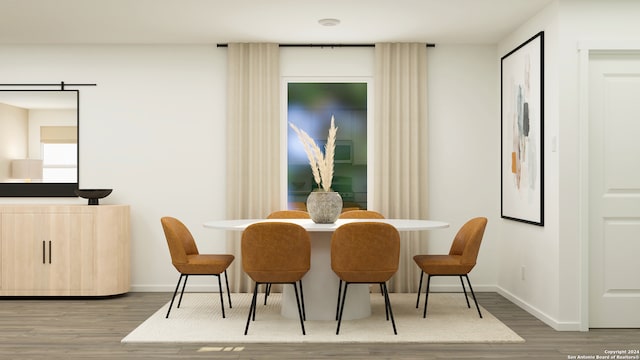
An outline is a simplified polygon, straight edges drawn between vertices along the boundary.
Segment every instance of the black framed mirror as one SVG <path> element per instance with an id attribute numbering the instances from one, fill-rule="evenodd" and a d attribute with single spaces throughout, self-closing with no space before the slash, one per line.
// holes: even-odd
<path id="1" fill-rule="evenodd" d="M 0 89 L 0 197 L 77 197 L 74 191 L 78 189 L 79 165 L 79 90 L 32 90 Z"/>

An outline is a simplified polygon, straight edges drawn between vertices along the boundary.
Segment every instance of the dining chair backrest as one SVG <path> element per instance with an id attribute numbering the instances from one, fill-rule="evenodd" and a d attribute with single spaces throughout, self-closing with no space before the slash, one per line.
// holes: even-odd
<path id="1" fill-rule="evenodd" d="M 169 248 L 170 253 L 174 266 L 178 266 L 181 264 L 186 264 L 188 255 L 197 255 L 199 252 L 195 241 L 189 229 L 178 219 L 171 217 L 162 217 L 161 222 Z"/>
<path id="2" fill-rule="evenodd" d="M 310 268 L 311 241 L 308 232 L 300 225 L 284 222 L 258 222 L 247 227 L 243 232 L 241 241 L 242 263 L 244 271 L 255 281 L 263 283 L 290 282 L 298 281 Z"/>
<path id="3" fill-rule="evenodd" d="M 331 242 L 331 267 L 344 281 L 353 282 L 368 282 L 372 283 L 385 282 L 398 270 L 400 249 L 400 237 L 396 228 L 389 224 L 378 222 L 358 222 L 343 224 L 335 230 Z"/>
<path id="4" fill-rule="evenodd" d="M 384 219 L 384 216 L 380 213 L 375 211 L 369 210 L 350 210 L 344 212 L 340 214 L 339 218 L 344 219 Z"/>
<path id="5" fill-rule="evenodd" d="M 476 263 L 480 247 L 487 222 L 487 218 L 483 217 L 477 217 L 468 221 L 460 228 L 455 237 L 450 248 L 449 255 L 457 255 L 461 256 L 461 264 L 469 266 L 474 266 Z"/>
<path id="6" fill-rule="evenodd" d="M 278 210 L 280 211 L 275 211 L 271 213 L 266 217 L 269 219 L 310 219 L 310 216 L 308 212 L 300 210 Z"/>

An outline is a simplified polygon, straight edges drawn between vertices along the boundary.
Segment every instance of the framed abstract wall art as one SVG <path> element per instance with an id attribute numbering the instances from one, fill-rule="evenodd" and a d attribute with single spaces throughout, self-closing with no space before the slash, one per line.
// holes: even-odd
<path id="1" fill-rule="evenodd" d="M 501 59 L 501 218 L 518 221 L 540 226 L 544 226 L 544 75 L 544 32 L 541 31 L 505 55 Z"/>

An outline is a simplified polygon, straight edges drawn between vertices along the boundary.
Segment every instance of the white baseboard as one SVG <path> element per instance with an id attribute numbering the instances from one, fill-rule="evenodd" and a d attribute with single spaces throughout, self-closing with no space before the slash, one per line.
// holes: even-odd
<path id="1" fill-rule="evenodd" d="M 169 292 L 174 293 L 176 285 L 174 284 L 172 285 L 131 285 L 130 292 Z M 215 285 L 189 284 L 185 287 L 185 292 L 219 292 L 219 286 Z"/>
<path id="2" fill-rule="evenodd" d="M 462 287 L 460 283 L 455 284 L 448 284 L 438 285 L 430 284 L 430 292 L 462 292 Z M 497 292 L 497 288 L 493 285 L 476 285 L 472 283 L 474 293 L 475 292 Z M 465 286 L 468 293 L 470 292 L 468 285 L 465 280 Z M 424 293 L 425 289 L 424 290 L 425 283 L 420 291 Z"/>
<path id="3" fill-rule="evenodd" d="M 174 292 L 176 284 L 170 285 L 131 285 L 130 292 Z M 218 292 L 219 290 L 218 285 L 206 285 L 193 283 L 195 284 L 188 284 L 185 291 L 194 292 Z M 462 288 L 460 284 L 450 285 L 432 285 L 430 287 L 430 291 L 435 292 L 462 292 Z M 496 287 L 492 285 L 473 285 L 474 292 L 496 292 L 498 291 Z M 422 292 L 424 292 L 424 286 L 423 284 Z M 467 291 L 469 291 L 468 286 L 467 287 Z"/>
<path id="4" fill-rule="evenodd" d="M 500 287 L 496 287 L 498 293 L 543 322 L 555 330 L 560 331 L 583 331 L 579 322 L 562 322 L 555 319 L 506 290 Z"/>

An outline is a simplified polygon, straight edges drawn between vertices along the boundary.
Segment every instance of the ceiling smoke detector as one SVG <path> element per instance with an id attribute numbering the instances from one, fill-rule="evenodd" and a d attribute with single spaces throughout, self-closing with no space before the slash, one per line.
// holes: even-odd
<path id="1" fill-rule="evenodd" d="M 319 20 L 318 19 L 318 23 L 324 26 L 335 26 L 341 23 L 339 19 L 331 18 L 324 18 Z"/>

